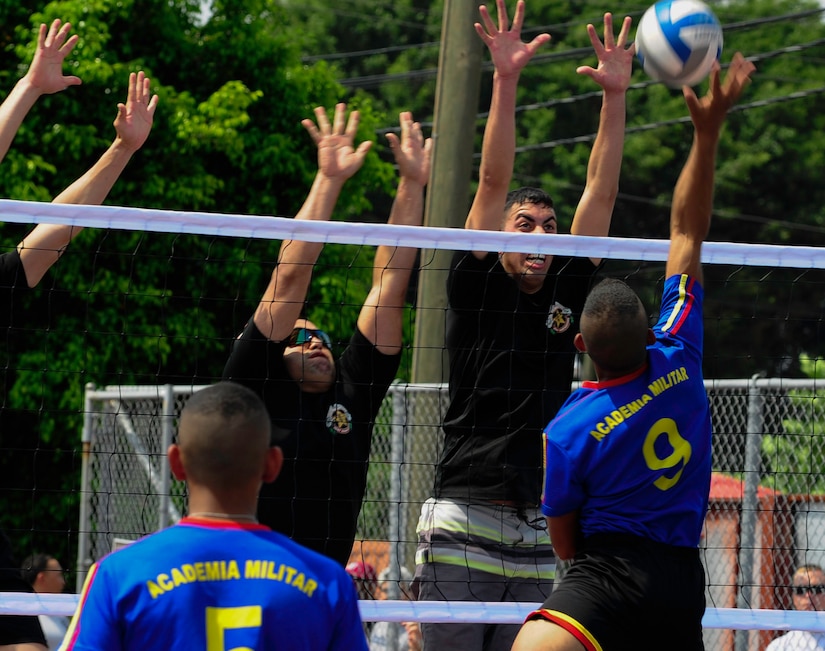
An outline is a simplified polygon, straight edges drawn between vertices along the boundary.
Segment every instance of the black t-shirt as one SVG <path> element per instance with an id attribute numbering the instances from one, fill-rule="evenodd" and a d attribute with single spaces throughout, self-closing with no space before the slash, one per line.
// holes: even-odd
<path id="1" fill-rule="evenodd" d="M 224 379 L 244 384 L 262 396 L 270 415 L 277 444 L 283 449 L 285 458 L 283 469 L 275 482 L 263 485 L 258 505 L 258 517 L 262 523 L 304 545 L 346 564 L 355 538 L 357 522 L 365 489 L 367 468 L 374 422 L 382 402 L 399 366 L 400 355 L 383 355 L 356 329 L 348 346 L 336 362 L 337 378 L 333 387 L 324 394 L 304 393 L 288 375 L 283 358 L 285 342 L 275 343 L 268 340 L 250 320 L 240 338 L 235 341 L 223 374 Z"/>
<path id="2" fill-rule="evenodd" d="M 20 257 L 17 249 L 0 255 L 0 336 L 3 340 L 2 369 L 8 369 L 8 344 L 14 311 L 14 296 L 17 291 L 28 291 L 28 286 Z M 4 532 L 0 530 L 0 580 L 13 579 L 19 578 L 19 567 L 14 559 L 10 542 Z"/>
<path id="3" fill-rule="evenodd" d="M 511 500 L 527 505 L 539 504 L 542 475 L 541 432 L 570 393 L 575 353 L 574 340 L 582 308 L 596 268 L 589 259 L 554 256 L 543 287 L 535 294 L 522 293 L 493 253 L 480 260 L 468 252 L 455 253 L 448 279 L 447 345 L 450 362 L 450 402 L 443 424 L 446 444 L 437 469 L 435 496 L 467 500 Z"/>
<path id="4" fill-rule="evenodd" d="M 6 253 L 0 254 L 0 288 L 4 290 L 21 287 L 28 288 L 24 269 L 20 257 L 19 253 L 16 249 Z"/>

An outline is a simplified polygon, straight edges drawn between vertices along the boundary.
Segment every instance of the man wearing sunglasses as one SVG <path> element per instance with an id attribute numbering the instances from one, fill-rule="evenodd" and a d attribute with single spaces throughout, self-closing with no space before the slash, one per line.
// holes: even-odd
<path id="1" fill-rule="evenodd" d="M 792 597 L 794 609 L 800 611 L 825 611 L 825 573 L 819 565 L 809 564 L 798 567 L 792 578 Z M 791 631 L 774 640 L 767 646 L 766 651 L 825 651 L 825 633 L 820 633 L 805 631 Z"/>
<path id="2" fill-rule="evenodd" d="M 262 488 L 258 506 L 259 521 L 346 565 L 351 551 L 364 492 L 373 421 L 399 366 L 405 298 L 417 250 L 379 245 L 375 256 L 372 286 L 360 312 L 351 340 L 339 359 L 334 357 L 329 336 L 302 315 L 313 268 L 324 245 L 295 240 L 282 243 L 277 265 L 252 319 L 234 344 L 223 377 L 246 385 L 262 396 L 272 418 L 274 437 L 286 457 L 279 480 Z M 304 119 L 303 124 L 318 147 L 318 172 L 305 202 L 295 219 L 329 220 L 343 184 L 361 167 L 371 143 L 365 142 L 353 148 L 359 118 L 357 110 L 346 117 L 346 106 L 338 103 L 331 125 L 323 108 L 315 108 L 317 123 Z M 400 114 L 401 137 L 387 135 L 401 178 L 388 222 L 403 225 L 421 225 L 423 217 L 423 191 L 429 176 L 431 141 L 423 138 L 420 127 L 407 112 Z"/>

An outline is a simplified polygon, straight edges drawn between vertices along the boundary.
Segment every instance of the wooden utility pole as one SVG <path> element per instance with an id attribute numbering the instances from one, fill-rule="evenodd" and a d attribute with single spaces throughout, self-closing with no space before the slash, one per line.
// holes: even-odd
<path id="1" fill-rule="evenodd" d="M 425 226 L 463 228 L 470 205 L 469 190 L 472 172 L 483 44 L 472 26 L 479 20 L 478 0 L 445 0 L 437 80 L 433 131 L 434 149 L 425 210 Z M 415 547 L 415 527 L 422 502 L 432 495 L 440 420 L 440 401 L 434 392 L 410 392 L 413 401 L 405 429 L 410 441 L 410 474 L 403 505 L 400 509 L 402 540 L 391 548 L 391 561 L 412 566 Z M 452 252 L 447 250 L 422 250 L 418 290 L 412 373 L 414 383 L 440 383 L 448 380 L 448 359 L 445 348 L 446 282 Z"/>
<path id="2" fill-rule="evenodd" d="M 463 227 L 469 208 L 469 190 L 472 172 L 483 44 L 472 26 L 479 20 L 478 0 L 446 0 L 444 7 L 433 126 L 434 150 L 425 214 L 425 226 Z M 443 382 L 447 380 L 448 365 L 444 344 L 447 271 L 452 252 L 445 250 L 423 250 L 421 256 L 412 373 L 412 382 Z"/>

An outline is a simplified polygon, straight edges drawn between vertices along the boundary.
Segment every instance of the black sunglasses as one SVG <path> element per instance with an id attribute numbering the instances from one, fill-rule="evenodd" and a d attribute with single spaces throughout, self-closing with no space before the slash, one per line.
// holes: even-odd
<path id="1" fill-rule="evenodd" d="M 793 586 L 794 594 L 800 596 L 805 594 L 809 592 L 815 594 L 821 594 L 825 593 L 825 585 L 812 585 L 808 586 Z"/>
<path id="2" fill-rule="evenodd" d="M 311 342 L 318 339 L 327 349 L 332 349 L 332 344 L 331 339 L 328 334 L 320 330 L 302 327 L 293 329 L 287 341 L 290 346 L 296 346 Z"/>

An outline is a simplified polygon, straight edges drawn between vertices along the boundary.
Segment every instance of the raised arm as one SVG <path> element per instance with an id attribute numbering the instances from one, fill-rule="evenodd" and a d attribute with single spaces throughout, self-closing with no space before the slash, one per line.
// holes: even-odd
<path id="1" fill-rule="evenodd" d="M 512 177 L 515 155 L 515 113 L 518 82 L 521 72 L 540 46 L 550 40 L 550 34 L 540 34 L 529 43 L 521 42 L 521 34 L 525 10 L 523 0 L 518 0 L 512 26 L 508 27 L 509 20 L 504 0 L 497 0 L 498 28 L 494 24 L 485 6 L 479 7 L 483 25 L 476 22 L 475 29 L 489 50 L 495 67 L 491 103 L 483 140 L 478 189 L 464 227 L 479 230 L 499 230 L 504 216 L 504 206 Z"/>
<path id="2" fill-rule="evenodd" d="M 750 81 L 755 65 L 736 52 L 722 84 L 719 65 L 715 64 L 711 74 L 709 92 L 699 100 L 691 88 L 684 87 L 683 92 L 694 127 L 694 137 L 689 155 L 675 186 L 671 210 L 670 233 L 670 246 L 666 268 L 666 275 L 687 274 L 702 282 L 701 261 L 701 246 L 708 233 L 711 220 L 716 153 L 721 130 L 728 112 Z"/>
<path id="3" fill-rule="evenodd" d="M 131 158 L 144 144 L 151 130 L 158 100 L 157 96 L 151 96 L 150 81 L 142 72 L 130 74 L 126 105 L 122 103 L 117 104 L 118 113 L 114 121 L 116 136 L 109 148 L 90 169 L 55 198 L 52 203 L 97 205 L 103 202 Z M 29 286 L 34 287 L 62 254 L 68 244 L 83 228 L 75 226 L 39 224 L 17 245 Z"/>
<path id="4" fill-rule="evenodd" d="M 607 237 L 617 195 L 622 160 L 626 118 L 626 92 L 630 82 L 635 45 L 626 46 L 631 24 L 631 17 L 625 17 L 618 38 L 614 39 L 612 15 L 607 12 L 604 16 L 604 44 L 600 41 L 593 25 L 589 24 L 587 29 L 598 60 L 598 68 L 583 66 L 577 69 L 578 73 L 591 77 L 603 90 L 599 127 L 589 159 L 585 189 L 576 210 L 571 227 L 571 234 Z M 597 265 L 600 260 L 592 259 Z"/>
<path id="5" fill-rule="evenodd" d="M 358 329 L 384 354 L 396 354 L 402 345 L 402 321 L 406 295 L 417 252 L 415 248 L 378 246 L 374 262 L 372 288 L 359 314 Z M 424 202 L 424 189 L 429 178 L 432 141 L 423 137 L 420 124 L 413 121 L 410 112 L 400 113 L 401 139 L 393 134 L 387 136 L 399 170 L 399 182 L 389 219 L 390 224 L 418 226 L 423 222 Z"/>
<path id="6" fill-rule="evenodd" d="M 345 181 L 357 172 L 372 144 L 367 140 L 355 148 L 353 146 L 359 121 L 359 112 L 353 111 L 347 120 L 345 104 L 339 103 L 335 108 L 332 126 L 323 107 L 315 108 L 316 124 L 308 118 L 301 122 L 318 147 L 318 170 L 307 198 L 294 219 L 329 221 Z M 254 315 L 254 322 L 263 335 L 274 341 L 281 341 L 288 336 L 301 312 L 308 290 L 313 268 L 323 248 L 323 244 L 290 239 L 282 243 L 277 264 Z"/>
<path id="7" fill-rule="evenodd" d="M 39 97 L 45 94 L 52 94 L 63 90 L 69 86 L 81 84 L 81 80 L 75 76 L 64 76 L 62 72 L 63 61 L 77 43 L 78 35 L 69 36 L 70 23 L 61 24 L 61 20 L 57 19 L 48 27 L 44 24 L 40 25 L 37 48 L 31 64 L 26 74 L 17 83 L 0 107 L 0 161 L 5 156 L 24 118 Z"/>

